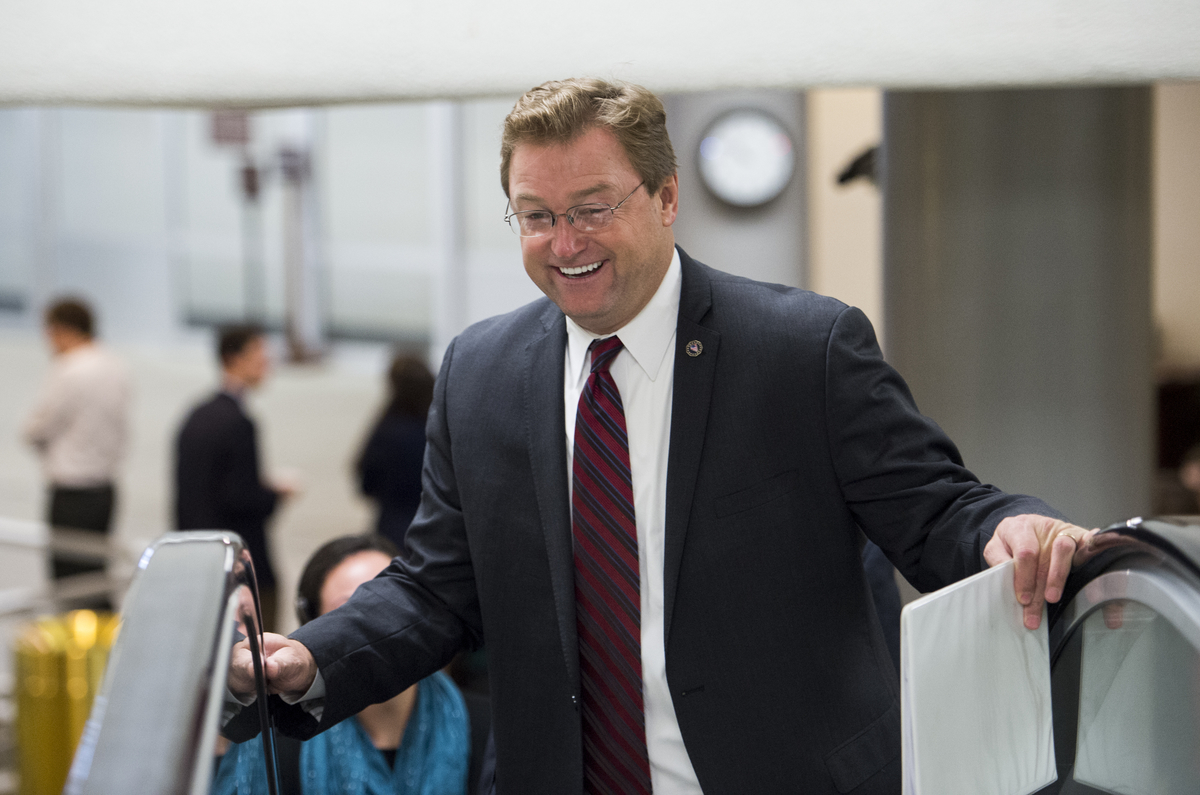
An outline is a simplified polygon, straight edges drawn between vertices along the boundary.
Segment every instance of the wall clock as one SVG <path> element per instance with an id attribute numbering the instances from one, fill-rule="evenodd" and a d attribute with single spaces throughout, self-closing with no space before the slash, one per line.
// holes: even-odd
<path id="1" fill-rule="evenodd" d="M 763 111 L 750 108 L 731 110 L 715 119 L 702 135 L 698 153 L 699 172 L 703 183 L 718 199 L 733 206 L 747 208 L 764 205 L 781 194 L 789 182 L 795 170 L 795 151 L 790 135 L 778 119 Z"/>

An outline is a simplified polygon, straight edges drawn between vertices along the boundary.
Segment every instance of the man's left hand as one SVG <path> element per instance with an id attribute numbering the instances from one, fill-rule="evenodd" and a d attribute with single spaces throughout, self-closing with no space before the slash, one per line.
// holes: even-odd
<path id="1" fill-rule="evenodd" d="M 1043 607 L 1046 602 L 1057 602 L 1062 596 L 1066 581 L 1072 567 L 1081 564 L 1100 551 L 1094 537 L 1098 530 L 1089 531 L 1067 522 L 1039 515 L 1022 515 L 1006 518 L 1000 523 L 984 550 L 984 558 L 991 567 L 1015 558 L 1014 586 L 1018 601 L 1023 605 L 1024 623 L 1028 629 L 1038 629 Z"/>

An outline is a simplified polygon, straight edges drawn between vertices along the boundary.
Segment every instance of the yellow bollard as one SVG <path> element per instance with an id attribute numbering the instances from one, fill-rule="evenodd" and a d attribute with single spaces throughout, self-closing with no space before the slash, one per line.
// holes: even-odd
<path id="1" fill-rule="evenodd" d="M 26 627 L 19 636 L 16 645 L 17 706 L 16 733 L 20 795 L 57 795 L 62 792 L 74 753 L 90 711 L 92 701 L 101 684 L 104 666 L 119 627 L 119 618 L 112 614 L 78 610 L 61 616 L 42 619 Z"/>

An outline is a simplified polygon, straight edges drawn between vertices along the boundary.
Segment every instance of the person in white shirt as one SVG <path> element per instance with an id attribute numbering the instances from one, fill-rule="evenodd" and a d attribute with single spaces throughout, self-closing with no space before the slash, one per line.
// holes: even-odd
<path id="1" fill-rule="evenodd" d="M 130 377 L 126 364 L 95 341 L 95 317 L 86 302 L 68 297 L 52 304 L 45 312 L 45 332 L 55 358 L 37 403 L 24 425 L 24 438 L 38 452 L 48 485 L 47 522 L 52 527 L 106 535 L 110 532 L 116 503 L 116 476 L 126 449 L 131 392 Z M 52 560 L 55 578 L 103 569 L 102 562 L 56 553 Z"/>
<path id="2" fill-rule="evenodd" d="M 496 790 L 506 795 L 717 795 L 736 792 L 892 795 L 900 790 L 899 688 L 863 575 L 859 541 L 865 532 L 913 583 L 928 591 L 1015 556 L 1015 587 L 1029 627 L 1038 625 L 1044 600 L 1059 600 L 1067 573 L 1092 550 L 1092 535 L 1060 518 L 1043 502 L 979 484 L 940 429 L 917 411 L 900 376 L 884 362 L 864 314 L 833 299 L 731 276 L 699 263 L 675 245 L 672 225 L 679 210 L 678 177 L 662 102 L 645 88 L 593 79 L 548 82 L 523 94 L 504 123 L 500 175 L 527 275 L 548 297 L 465 330 L 446 352 L 429 415 L 421 506 L 405 537 L 405 553 L 343 606 L 286 637 L 267 635 L 266 676 L 287 705 L 275 718 L 282 731 L 308 736 L 413 683 L 461 649 L 486 644 L 493 703 Z M 253 677 L 245 648 L 236 652 L 229 686 L 246 694 Z M 244 710 L 226 730 L 250 730 L 254 711 Z"/>

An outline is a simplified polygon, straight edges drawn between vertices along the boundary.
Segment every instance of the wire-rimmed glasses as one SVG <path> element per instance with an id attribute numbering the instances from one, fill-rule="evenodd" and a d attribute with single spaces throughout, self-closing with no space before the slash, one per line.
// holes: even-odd
<path id="1" fill-rule="evenodd" d="M 504 219 L 515 233 L 522 237 L 541 237 L 551 233 L 559 217 L 564 217 L 573 228 L 581 232 L 596 232 L 611 225 L 615 212 L 644 184 L 643 180 L 628 195 L 614 206 L 602 203 L 587 203 L 571 207 L 562 213 L 557 213 L 542 209 L 508 213 Z"/>

